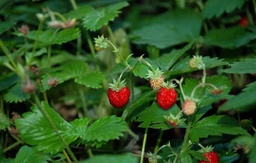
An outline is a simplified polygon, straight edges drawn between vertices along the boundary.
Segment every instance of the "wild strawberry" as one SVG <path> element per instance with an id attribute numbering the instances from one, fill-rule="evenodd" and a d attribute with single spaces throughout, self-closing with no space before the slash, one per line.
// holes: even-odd
<path id="1" fill-rule="evenodd" d="M 108 89 L 107 94 L 108 92 L 108 98 L 111 105 L 116 108 L 121 108 L 127 104 L 129 100 L 130 96 L 130 92 L 129 88 L 125 85 L 125 81 L 123 80 L 124 81 L 117 80 L 119 81 L 113 80 L 113 82 Z"/>
<path id="2" fill-rule="evenodd" d="M 204 154 L 203 155 L 206 157 L 206 160 L 199 160 L 199 162 L 197 163 L 219 163 L 219 157 L 217 153 L 215 152 L 211 146 L 203 147 L 200 143 L 199 145 L 201 148 L 202 149 L 198 151 Z"/>
<path id="3" fill-rule="evenodd" d="M 182 111 L 187 115 L 191 115 L 195 112 L 196 108 L 196 102 L 192 100 L 185 100 L 184 104 L 183 102 Z"/>
<path id="4" fill-rule="evenodd" d="M 151 89 L 157 90 L 161 88 L 164 81 L 164 79 L 163 72 L 159 69 L 157 67 L 157 69 L 153 71 L 149 70 L 147 76 L 148 80 L 149 78 L 150 86 L 153 88 Z"/>
<path id="5" fill-rule="evenodd" d="M 58 84 L 58 79 L 56 78 L 52 78 L 48 80 L 47 83 L 49 86 L 54 87 Z"/>
<path id="6" fill-rule="evenodd" d="M 203 69 L 205 66 L 202 59 L 202 56 L 196 56 L 198 55 L 194 56 L 192 56 L 194 57 L 190 59 L 189 64 L 190 67 L 193 68 Z"/>
<path id="7" fill-rule="evenodd" d="M 218 154 L 214 151 L 210 151 L 212 152 L 208 152 L 203 154 L 206 158 L 208 161 L 202 160 L 199 161 L 199 163 L 219 163 L 219 158 Z"/>
<path id="8" fill-rule="evenodd" d="M 175 128 L 176 127 L 182 124 L 182 122 L 183 124 L 185 120 L 186 119 L 182 118 L 182 111 L 180 111 L 177 115 L 173 115 L 171 112 L 169 116 L 164 116 L 164 117 L 169 125 L 170 125 Z"/>
<path id="9" fill-rule="evenodd" d="M 210 91 L 212 92 L 211 93 L 214 95 L 218 95 L 223 92 L 222 91 L 221 89 L 214 89 Z"/>
<path id="10" fill-rule="evenodd" d="M 30 80 L 28 80 L 23 83 L 22 84 L 22 88 L 23 92 L 31 94 L 34 92 L 35 92 L 36 88 L 36 86 L 34 82 Z"/>
<path id="11" fill-rule="evenodd" d="M 163 87 L 160 88 L 157 93 L 156 98 L 158 105 L 165 110 L 167 110 L 171 108 L 175 103 L 177 99 L 177 93 L 173 87 L 174 87 L 174 85 L 166 83 L 165 84 L 164 82 Z"/>
<path id="12" fill-rule="evenodd" d="M 246 27 L 248 26 L 248 21 L 246 17 L 244 15 L 243 18 L 242 16 L 239 23 L 241 25 L 239 26 Z"/>

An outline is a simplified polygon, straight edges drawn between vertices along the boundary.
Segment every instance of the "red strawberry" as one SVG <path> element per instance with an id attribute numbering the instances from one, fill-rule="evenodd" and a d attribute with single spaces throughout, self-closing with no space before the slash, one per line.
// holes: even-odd
<path id="1" fill-rule="evenodd" d="M 248 26 L 248 21 L 246 17 L 244 15 L 240 20 L 239 24 L 241 25 L 239 26 L 246 27 Z"/>
<path id="2" fill-rule="evenodd" d="M 182 110 L 186 115 L 190 115 L 194 113 L 196 109 L 196 102 L 192 100 L 185 100 L 185 102 L 183 104 Z"/>
<path id="3" fill-rule="evenodd" d="M 201 160 L 198 162 L 200 163 L 219 163 L 219 158 L 218 154 L 214 151 L 210 151 L 212 152 L 208 152 L 203 154 L 207 159 L 209 161 Z"/>
<path id="4" fill-rule="evenodd" d="M 198 145 L 202 148 L 198 151 L 202 153 L 203 153 L 204 157 L 205 155 L 206 160 L 199 160 L 199 162 L 197 163 L 219 163 L 219 157 L 217 153 L 213 150 L 212 146 L 208 146 L 204 147 L 200 144 Z"/>
<path id="5" fill-rule="evenodd" d="M 150 86 L 153 88 L 151 89 L 157 90 L 161 88 L 164 81 L 164 76 L 162 75 L 163 73 L 161 70 L 157 69 L 153 71 L 149 70 L 147 76 L 148 79 L 151 79 L 149 80 L 150 82 Z"/>
<path id="6" fill-rule="evenodd" d="M 108 94 L 108 98 L 111 105 L 116 108 L 121 108 L 127 104 L 129 100 L 130 96 L 130 91 L 128 87 L 126 86 L 125 85 L 125 81 L 118 81 L 114 80 L 112 85 L 111 83 L 110 85 L 110 89 L 109 87 L 107 92 Z"/>
<path id="7" fill-rule="evenodd" d="M 156 98 L 158 105 L 165 110 L 167 110 L 171 108 L 175 103 L 177 99 L 177 93 L 173 87 L 173 85 L 168 86 L 169 84 L 164 83 L 162 88 L 159 89 L 157 93 Z"/>

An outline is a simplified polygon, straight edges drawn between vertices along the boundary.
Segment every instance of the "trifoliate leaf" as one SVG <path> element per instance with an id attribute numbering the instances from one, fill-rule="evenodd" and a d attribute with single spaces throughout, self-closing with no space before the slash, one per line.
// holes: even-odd
<path id="1" fill-rule="evenodd" d="M 256 89 L 256 82 L 253 82 L 248 85 L 247 86 L 241 93 L 235 96 L 224 103 L 219 109 L 219 111 L 227 111 L 232 110 L 240 112 L 244 112 L 255 109 L 256 103 L 255 99 Z"/>
<path id="2" fill-rule="evenodd" d="M 119 154 L 109 155 L 96 155 L 93 157 L 84 161 L 81 161 L 81 163 L 135 163 L 139 162 L 139 158 L 132 155 L 133 154 L 127 153 L 123 153 L 125 154 L 121 154 L 117 155 Z"/>
<path id="3" fill-rule="evenodd" d="M 241 27 L 230 27 L 232 28 L 214 29 L 212 30 L 207 33 L 204 38 L 204 43 L 209 45 L 218 46 L 222 48 L 228 48 L 232 49 L 240 47 L 247 44 L 250 41 L 256 37 L 255 35 Z"/>
<path id="4" fill-rule="evenodd" d="M 43 43 L 48 45 L 49 44 L 62 44 L 68 42 L 77 38 L 80 34 L 80 33 L 79 29 L 75 28 L 68 28 L 70 29 L 57 30 L 51 29 L 44 31 L 31 31 L 25 36 L 28 38 L 34 40 L 36 40 Z"/>
<path id="5" fill-rule="evenodd" d="M 75 78 L 75 82 L 79 84 L 84 85 L 91 88 L 100 88 L 102 87 L 102 83 L 105 78 L 105 75 L 100 72 L 88 72 L 88 73 L 82 76 L 78 76 Z"/>
<path id="6" fill-rule="evenodd" d="M 235 62 L 230 65 L 232 67 L 225 69 L 221 70 L 221 72 L 228 73 L 242 74 L 251 73 L 256 73 L 256 58 L 247 58 L 243 61 L 237 62 Z"/>
<path id="7" fill-rule="evenodd" d="M 172 10 L 168 12 L 167 12 L 152 20 L 150 24 L 146 25 L 140 29 L 137 29 L 133 31 L 131 36 L 134 43 L 141 44 L 148 44 L 156 47 L 162 49 L 175 45 L 186 42 L 189 42 L 199 37 L 202 23 L 202 19 L 200 14 L 192 10 Z M 188 31 L 188 26 L 190 27 Z"/>
<path id="8" fill-rule="evenodd" d="M 10 120 L 5 114 L 1 113 L 0 114 L 0 130 L 4 130 L 10 126 L 11 122 Z"/>
<path id="9" fill-rule="evenodd" d="M 48 156 L 43 154 L 36 151 L 32 148 L 27 146 L 22 146 L 19 150 L 17 154 L 16 155 L 15 160 L 14 158 L 13 163 L 33 163 L 38 162 L 43 163 L 47 163 L 52 159 Z"/>
<path id="10" fill-rule="evenodd" d="M 19 132 L 19 136 L 29 145 L 34 145 L 37 150 L 47 153 L 55 154 L 64 150 L 66 146 L 71 143 L 77 139 L 79 135 L 75 127 L 71 124 L 67 122 L 55 111 L 46 103 L 42 101 L 40 110 L 38 107 L 33 107 L 31 112 L 27 112 L 23 114 L 23 118 L 20 118 L 15 121 L 16 126 Z M 45 111 L 45 115 L 40 111 L 41 109 Z M 61 136 L 65 144 L 61 140 L 59 136 Z M 51 122 L 46 117 L 46 116 L 50 118 Z"/>
<path id="11" fill-rule="evenodd" d="M 13 102 L 15 103 L 24 101 L 30 98 L 30 95 L 24 92 L 23 91 L 21 87 L 21 83 L 18 83 L 16 84 L 8 90 L 6 94 L 4 94 L 4 100 L 8 102 L 13 103 Z"/>
<path id="12" fill-rule="evenodd" d="M 123 132 L 128 131 L 129 128 L 128 127 L 124 119 L 119 117 L 113 116 L 106 116 L 106 117 L 99 119 L 94 122 L 87 128 L 86 133 L 83 138 L 87 143 L 100 142 L 105 142 L 111 140 L 117 139 L 121 136 L 123 136 Z"/>
<path id="13" fill-rule="evenodd" d="M 146 108 L 139 114 L 137 116 L 138 119 L 136 121 L 142 123 L 138 126 L 144 128 L 149 128 L 160 129 L 164 130 L 172 128 L 167 122 L 167 121 L 165 118 L 165 116 L 169 116 L 170 114 L 177 115 L 180 111 L 179 107 L 176 105 L 174 105 L 171 109 L 167 110 L 164 110 L 159 107 L 156 103 L 155 103 L 150 106 L 151 107 Z"/>
<path id="14" fill-rule="evenodd" d="M 206 18 L 218 17 L 225 13 L 225 12 L 228 13 L 232 12 L 233 10 L 237 8 L 241 8 L 245 2 L 244 0 L 231 0 L 227 1 L 219 0 L 207 0 L 207 1 L 203 10 L 203 17 Z"/>
<path id="15" fill-rule="evenodd" d="M 83 26 L 87 29 L 91 31 L 95 31 L 99 29 L 103 26 L 108 24 L 109 21 L 113 21 L 115 17 L 117 17 L 118 16 L 120 12 L 119 10 L 129 5 L 128 4 L 127 2 L 120 2 L 115 4 L 114 4 L 98 9 L 91 8 L 87 7 L 87 9 L 90 11 L 85 13 L 86 14 L 83 18 Z"/>
<path id="16" fill-rule="evenodd" d="M 235 119 L 228 116 L 222 115 L 215 115 L 208 117 L 204 118 L 196 123 L 191 129 L 189 135 L 191 141 L 195 142 L 199 142 L 200 137 L 201 138 L 205 138 L 209 136 L 220 136 L 224 134 L 237 135 L 249 135 L 245 130 L 240 127 L 238 123 Z"/>

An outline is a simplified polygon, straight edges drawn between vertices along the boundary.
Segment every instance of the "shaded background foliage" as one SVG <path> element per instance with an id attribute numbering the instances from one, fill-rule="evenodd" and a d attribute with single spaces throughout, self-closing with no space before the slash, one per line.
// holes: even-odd
<path id="1" fill-rule="evenodd" d="M 18 69 L 21 75 L 26 71 L 22 67 L 36 65 L 40 66 L 40 77 L 43 85 L 40 89 L 41 94 L 46 90 L 50 105 L 63 117 L 56 120 L 65 123 L 64 119 L 72 123 L 67 123 L 63 130 L 70 130 L 76 134 L 66 136 L 68 142 L 78 141 L 78 144 L 85 144 L 98 147 L 102 146 L 102 151 L 95 149 L 94 153 L 101 153 L 123 149 L 131 138 L 122 132 L 128 131 L 127 127 L 121 119 L 107 115 L 114 115 L 121 116 L 124 110 L 115 110 L 109 105 L 105 94 L 107 83 L 117 76 L 125 67 L 120 57 L 116 57 L 110 48 L 100 52 L 94 52 L 92 38 L 102 35 L 114 40 L 124 58 L 130 54 L 134 54 L 129 61 L 129 65 L 135 65 L 138 57 L 142 55 L 155 67 L 160 67 L 168 78 L 179 77 L 196 78 L 185 80 L 184 91 L 189 94 L 197 84 L 197 80 L 202 73 L 188 66 L 189 59 L 196 54 L 202 55 L 209 76 L 208 81 L 218 86 L 226 84 L 227 88 L 220 97 L 204 97 L 201 107 L 210 111 L 205 114 L 206 118 L 197 124 L 205 135 L 197 135 L 196 128 L 191 134 L 191 139 L 197 142 L 199 138 L 212 137 L 201 140 L 206 144 L 218 144 L 214 147 L 221 152 L 226 148 L 230 150 L 230 144 L 224 144 L 236 137 L 232 136 L 217 137 L 222 134 L 240 134 L 245 132 L 232 125 L 228 131 L 220 125 L 218 131 L 210 133 L 208 129 L 213 126 L 218 127 L 215 123 L 224 117 L 211 115 L 225 111 L 227 115 L 244 122 L 245 126 L 255 126 L 255 78 L 256 69 L 255 62 L 255 21 L 256 17 L 254 0 L 239 0 L 225 1 L 221 0 L 157 1 L 150 0 L 138 1 L 125 1 L 109 0 L 87 1 L 77 0 L 77 10 L 69 1 L 55 0 L 44 1 L 2 0 L 0 4 L 1 9 L 0 16 L 0 36 L 5 45 L 11 52 L 13 57 L 19 61 Z M 153 151 L 160 133 L 159 129 L 165 130 L 160 143 L 164 144 L 172 140 L 179 140 L 184 136 L 184 128 L 171 130 L 161 117 L 172 112 L 177 114 L 180 104 L 168 112 L 162 112 L 153 101 L 155 94 L 148 89 L 148 83 L 146 79 L 147 67 L 141 64 L 135 67 L 132 73 L 123 75 L 131 86 L 134 81 L 134 92 L 136 99 L 128 104 L 126 108 L 131 129 L 139 136 L 138 149 L 142 143 L 144 129 L 150 126 L 147 152 Z M 16 141 L 2 130 L 6 129 L 11 123 L 13 115 L 27 117 L 31 124 L 34 115 L 43 121 L 38 126 L 48 124 L 39 111 L 29 110 L 31 96 L 23 92 L 20 87 L 21 81 L 17 75 L 9 70 L 8 59 L 1 50 L 0 63 L 1 72 L 0 82 L 2 118 L 0 124 L 2 149 Z M 45 139 L 59 140 L 49 126 L 43 135 L 49 135 L 37 140 L 29 137 L 26 130 L 32 130 L 31 126 L 24 127 L 26 121 L 18 118 L 16 126 L 21 129 L 22 138 L 30 145 L 35 145 L 42 151 L 56 154 L 60 149 L 52 150 L 56 147 L 64 148 L 55 144 L 51 150 L 51 142 L 41 144 L 36 142 Z M 52 29 L 45 23 L 40 27 L 37 13 L 45 13 L 52 11 L 62 14 L 67 20 L 76 18 L 77 22 L 75 27 L 60 30 Z M 6 158 L 12 157 L 23 161 L 22 154 L 25 151 L 32 154 L 38 154 L 27 146 L 18 147 L 4 153 Z M 222 154 L 222 162 L 250 160 L 256 159 L 252 151 L 246 159 L 244 153 L 239 156 Z M 50 76 L 58 79 L 58 86 L 53 88 L 46 84 Z M 242 136 L 233 140 L 247 144 L 255 144 L 255 139 L 244 141 Z M 101 134 L 107 133 L 108 137 L 89 135 L 92 130 L 100 130 Z M 20 27 L 25 24 L 29 26 L 29 32 L 24 35 L 20 33 Z M 73 146 L 78 156 L 83 159 L 78 150 L 85 147 Z M 129 155 L 124 155 L 120 160 L 124 159 L 137 161 Z M 52 160 L 46 154 L 37 158 L 44 160 Z M 104 128 L 114 126 L 112 135 Z M 224 100 L 228 101 L 219 107 L 219 101 Z M 167 157 L 168 153 L 165 148 L 162 155 Z M 137 108 L 150 108 L 151 110 L 141 110 Z M 90 120 L 97 120 L 88 126 Z M 204 122 L 210 125 L 202 128 Z M 55 112 L 48 111 L 56 118 Z M 252 128 L 248 133 L 254 134 Z M 43 104 L 47 109 L 52 107 Z M 41 129 L 36 125 L 34 130 Z M 63 158 L 62 154 L 55 157 Z M 245 18 L 247 23 L 241 23 Z M 151 117 L 155 113 L 159 116 Z M 44 29 L 38 33 L 39 28 Z M 81 125 L 89 127 L 84 129 Z M 113 35 L 108 31 L 113 30 Z M 136 149 L 131 150 L 136 154 Z M 15 132 L 9 129 L 9 133 Z M 117 137 L 121 141 L 115 141 Z M 112 140 L 103 146 L 108 140 Z M 35 42 L 39 42 L 35 47 Z M 74 127 L 78 128 L 75 132 Z"/>

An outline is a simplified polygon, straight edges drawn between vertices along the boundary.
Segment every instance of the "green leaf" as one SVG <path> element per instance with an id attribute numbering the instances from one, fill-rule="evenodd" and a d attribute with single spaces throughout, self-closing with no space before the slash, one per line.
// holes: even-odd
<path id="1" fill-rule="evenodd" d="M 232 49 L 240 47 L 247 44 L 247 43 L 253 39 L 255 39 L 255 34 L 250 33 L 252 32 L 245 31 L 247 30 L 241 27 L 230 27 L 232 28 L 214 29 L 212 30 L 207 33 L 204 38 L 204 43 L 208 45 L 218 46 L 222 48 L 228 48 Z"/>
<path id="2" fill-rule="evenodd" d="M 81 161 L 81 163 L 135 163 L 139 162 L 139 158 L 129 153 L 123 153 L 125 154 L 121 154 L 117 155 L 118 154 L 112 155 L 97 155 L 91 158 L 84 161 Z"/>
<path id="3" fill-rule="evenodd" d="M 81 119 L 76 119 L 70 123 L 76 128 L 76 129 L 79 136 L 79 137 L 83 137 L 86 133 L 87 128 L 89 124 L 89 119 L 87 118 L 79 118 Z"/>
<path id="4" fill-rule="evenodd" d="M 0 31 L 0 35 L 14 26 L 17 22 L 17 20 L 13 19 L 9 20 L 6 21 L 2 22 L 1 21 Z"/>
<path id="5" fill-rule="evenodd" d="M 195 68 L 191 68 L 189 65 L 190 58 L 186 57 L 188 58 L 184 58 L 184 59 L 173 66 L 168 73 L 165 73 L 169 75 L 174 75 L 187 73 L 190 72 L 197 71 L 199 70 Z M 207 56 L 205 57 L 203 57 L 203 62 L 205 65 L 207 69 L 216 67 L 226 65 L 229 63 L 227 61 L 226 63 L 223 59 L 219 59 L 216 57 L 211 58 Z"/>
<path id="6" fill-rule="evenodd" d="M 203 17 L 206 18 L 218 17 L 225 13 L 229 13 L 236 9 L 237 8 L 241 8 L 245 2 L 244 0 L 231 0 L 227 1 L 219 0 L 207 0 L 207 1 L 203 10 Z"/>
<path id="7" fill-rule="evenodd" d="M 13 73 L 10 73 L 6 74 L 2 74 L 0 78 L 0 91 L 4 90 L 8 88 L 9 88 L 15 84 L 19 81 L 19 77 L 15 74 Z"/>
<path id="8" fill-rule="evenodd" d="M 109 21 L 113 21 L 115 17 L 117 17 L 118 16 L 120 12 L 119 10 L 129 5 L 128 4 L 128 3 L 124 1 L 125 2 L 121 2 L 104 7 L 100 9 L 96 9 L 87 7 L 87 8 L 89 11 L 84 14 L 86 14 L 83 18 L 83 26 L 87 29 L 91 31 L 95 31 L 100 29 L 102 26 L 107 25 Z"/>
<path id="9" fill-rule="evenodd" d="M 162 49 L 175 45 L 180 44 L 185 42 L 189 42 L 199 37 L 202 23 L 202 20 L 201 15 L 193 10 L 172 10 L 169 12 L 167 12 L 152 20 L 150 24 L 144 26 L 143 28 L 134 30 L 132 33 L 133 42 L 139 44 L 148 44 L 156 47 Z"/>
<path id="10" fill-rule="evenodd" d="M 50 123 L 41 112 L 38 107 L 33 107 L 31 112 L 27 112 L 23 114 L 23 118 L 20 118 L 15 121 L 16 126 L 19 132 L 19 136 L 29 145 L 34 145 L 37 150 L 47 153 L 55 154 L 64 150 L 65 146 L 61 140 L 56 132 L 57 131 L 67 145 L 71 143 L 77 139 L 79 135 L 76 131 L 77 131 L 75 127 L 71 124 L 67 122 L 55 111 L 46 103 L 42 101 L 41 106 L 46 113 L 52 121 L 55 127 L 53 128 Z"/>
<path id="11" fill-rule="evenodd" d="M 10 120 L 5 114 L 1 113 L 0 114 L 0 130 L 4 130 L 10 126 L 11 122 Z"/>
<path id="12" fill-rule="evenodd" d="M 174 105 L 171 109 L 167 110 L 164 110 L 157 105 L 159 104 L 154 103 L 149 107 L 144 109 L 141 113 L 137 115 L 138 119 L 135 121 L 139 122 L 143 122 L 138 126 L 144 128 L 149 128 L 160 129 L 164 130 L 172 128 L 173 127 L 169 125 L 164 117 L 165 116 L 169 116 L 170 114 L 177 115 L 180 111 L 179 107 L 176 105 Z M 184 127 L 184 125 L 180 126 L 178 127 Z"/>
<path id="13" fill-rule="evenodd" d="M 51 160 L 49 156 L 42 154 L 36 151 L 32 148 L 27 146 L 23 146 L 19 149 L 18 154 L 17 152 L 15 159 L 11 162 L 16 163 L 33 163 L 38 162 L 43 163 L 47 163 Z"/>
<path id="14" fill-rule="evenodd" d="M 256 58 L 247 58 L 243 61 L 239 62 L 235 62 L 230 65 L 231 67 L 226 69 L 220 70 L 220 72 L 229 73 L 243 74 L 250 73 L 256 73 Z"/>
<path id="15" fill-rule="evenodd" d="M 88 5 L 83 5 L 85 6 L 78 6 L 78 8 L 74 10 L 72 10 L 66 14 L 65 13 L 66 18 L 71 19 L 79 19 L 84 17 L 94 11 L 94 8 Z"/>
<path id="16" fill-rule="evenodd" d="M 91 88 L 100 88 L 103 86 L 101 85 L 104 79 L 105 79 L 105 75 L 100 72 L 88 72 L 88 73 L 82 76 L 77 76 L 77 78 L 75 78 L 75 82 L 79 84 L 84 85 Z"/>
<path id="17" fill-rule="evenodd" d="M 156 92 L 157 91 L 153 91 L 151 90 L 149 91 L 145 91 L 143 94 L 139 93 L 135 95 L 135 99 L 136 99 L 131 105 L 127 106 L 125 112 L 124 111 L 125 116 L 130 118 L 133 119 L 134 117 L 138 117 L 136 116 L 141 112 L 148 106 L 147 104 L 151 103 L 152 100 L 154 100 Z"/>
<path id="18" fill-rule="evenodd" d="M 227 111 L 232 110 L 240 112 L 245 112 L 254 109 L 256 105 L 255 97 L 256 91 L 256 82 L 252 82 L 254 83 L 251 83 L 239 94 L 230 99 L 222 105 L 221 106 L 219 109 L 219 111 Z"/>
<path id="19" fill-rule="evenodd" d="M 149 68 L 147 65 L 140 63 L 141 64 L 136 65 L 133 70 L 132 70 L 134 75 L 138 77 L 146 79 L 147 77 L 147 75 Z"/>
<path id="20" fill-rule="evenodd" d="M 183 55 L 184 55 L 184 53 L 190 49 L 194 43 L 193 41 L 191 42 L 182 48 L 180 49 L 175 49 L 170 52 L 171 53 L 164 54 L 155 60 L 155 63 L 159 66 L 161 70 L 169 70 L 178 59 Z"/>
<path id="21" fill-rule="evenodd" d="M 255 161 L 256 157 L 255 152 L 256 154 L 256 149 L 254 148 L 256 145 L 256 140 L 255 142 L 256 138 L 256 134 L 255 133 L 253 137 L 254 139 L 254 144 L 252 148 L 251 149 L 250 153 L 248 155 L 249 159 L 249 163 L 253 163 Z"/>
<path id="22" fill-rule="evenodd" d="M 192 162 L 192 158 L 191 158 L 190 154 L 186 153 L 183 152 L 180 157 L 181 157 L 181 163 L 189 163 L 190 162 L 191 163 Z"/>
<path id="23" fill-rule="evenodd" d="M 70 29 L 57 30 L 51 29 L 44 31 L 31 31 L 25 36 L 28 38 L 34 40 L 36 40 L 48 45 L 51 44 L 59 44 L 59 45 L 73 40 L 77 38 L 80 34 L 80 30 L 77 28 L 68 28 Z"/>
<path id="24" fill-rule="evenodd" d="M 239 126 L 238 122 L 235 119 L 228 116 L 222 115 L 212 115 L 214 116 L 207 117 L 199 121 L 193 126 L 192 127 L 189 134 L 191 141 L 195 142 L 199 142 L 200 137 L 201 138 L 205 138 L 209 136 L 220 136 L 224 134 L 237 135 L 241 134 L 244 135 L 248 135 L 248 134 L 245 130 L 240 127 Z"/>
<path id="25" fill-rule="evenodd" d="M 124 119 L 119 117 L 113 116 L 107 116 L 97 120 L 94 122 L 87 128 L 86 133 L 83 137 L 83 138 L 87 143 L 91 143 L 93 144 L 94 142 L 98 143 L 105 142 L 111 140 L 117 139 L 121 136 L 123 136 L 123 132 L 125 132 L 129 129 Z"/>
<path id="26" fill-rule="evenodd" d="M 26 93 L 24 93 L 21 87 L 21 83 L 20 82 L 16 84 L 8 90 L 6 94 L 4 94 L 4 100 L 7 102 L 13 103 L 13 102 L 15 103 L 24 101 L 30 98 L 30 95 Z"/>

